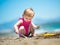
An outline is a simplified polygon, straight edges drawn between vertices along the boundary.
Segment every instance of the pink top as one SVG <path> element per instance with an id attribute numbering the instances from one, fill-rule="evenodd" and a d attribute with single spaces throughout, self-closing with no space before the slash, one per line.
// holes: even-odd
<path id="1" fill-rule="evenodd" d="M 18 19 L 23 21 L 23 23 L 19 25 L 18 26 L 18 30 L 20 26 L 24 26 L 26 33 L 25 35 L 28 35 L 29 25 L 30 27 L 31 21 L 26 22 L 24 19 L 25 18 L 20 18 Z"/>

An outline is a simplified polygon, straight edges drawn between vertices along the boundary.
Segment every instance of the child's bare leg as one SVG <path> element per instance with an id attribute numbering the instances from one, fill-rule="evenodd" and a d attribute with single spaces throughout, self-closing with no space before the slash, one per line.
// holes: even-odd
<path id="1" fill-rule="evenodd" d="M 35 32 L 33 28 L 31 28 L 30 33 L 31 31 L 32 36 L 34 36 L 34 32 Z"/>
<path id="2" fill-rule="evenodd" d="M 34 36 L 35 29 L 34 31 L 34 29 L 31 25 L 29 32 L 31 35 L 31 37 Z"/>
<path id="3" fill-rule="evenodd" d="M 25 31 L 24 26 L 21 26 L 19 29 L 19 37 L 26 37 L 24 36 L 26 32 Z"/>

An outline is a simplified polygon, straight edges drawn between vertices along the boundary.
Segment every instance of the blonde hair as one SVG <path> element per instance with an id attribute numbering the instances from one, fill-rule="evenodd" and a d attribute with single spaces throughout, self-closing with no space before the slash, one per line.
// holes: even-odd
<path id="1" fill-rule="evenodd" d="M 25 14 L 28 9 L 30 10 L 35 14 L 33 9 L 31 8 L 27 8 L 26 10 L 25 8 L 23 15 Z"/>

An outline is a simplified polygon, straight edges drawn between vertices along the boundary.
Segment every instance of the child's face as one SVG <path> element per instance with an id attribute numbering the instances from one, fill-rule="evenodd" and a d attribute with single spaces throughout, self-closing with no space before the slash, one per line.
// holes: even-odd
<path id="1" fill-rule="evenodd" d="M 27 10 L 24 15 L 23 18 L 24 16 L 25 21 L 31 21 L 34 15 L 33 11 L 29 10 Z"/>

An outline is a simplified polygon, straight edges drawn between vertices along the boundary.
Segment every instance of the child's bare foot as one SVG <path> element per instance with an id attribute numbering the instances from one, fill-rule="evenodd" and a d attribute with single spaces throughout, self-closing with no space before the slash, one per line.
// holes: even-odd
<path id="1" fill-rule="evenodd" d="M 24 38 L 28 39 L 27 38 L 29 37 L 24 36 Z"/>
<path id="2" fill-rule="evenodd" d="M 31 34 L 30 33 L 29 37 L 33 37 L 35 35 Z"/>

